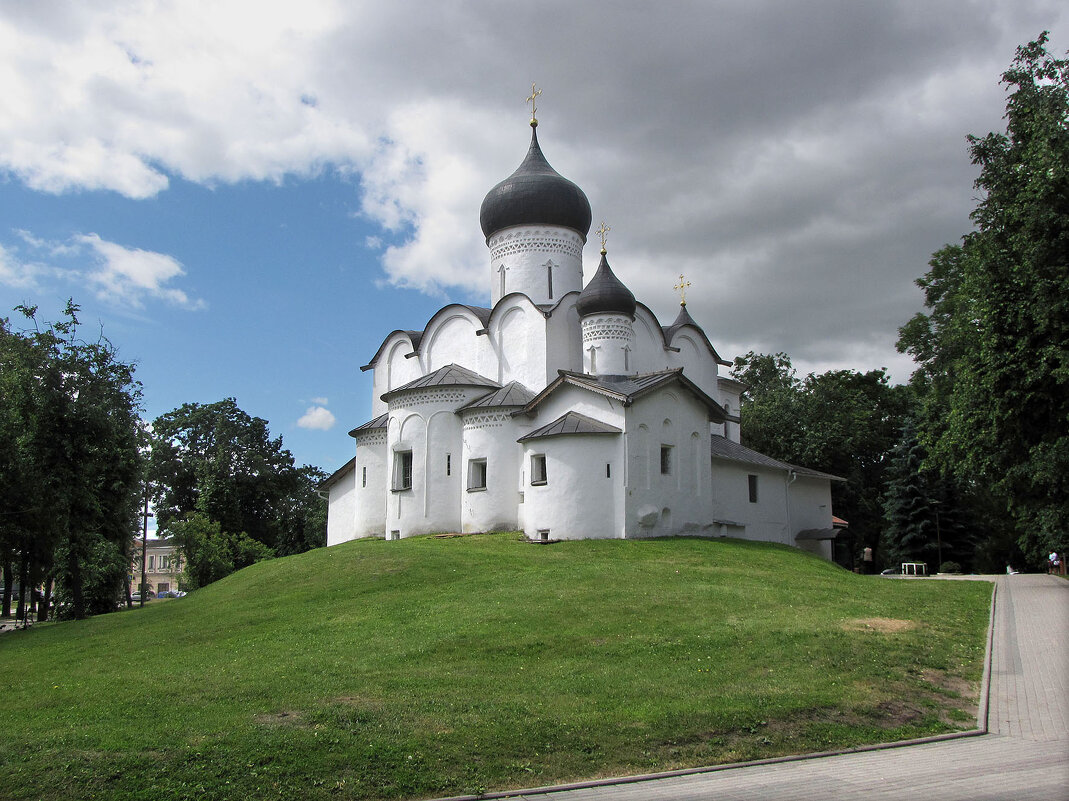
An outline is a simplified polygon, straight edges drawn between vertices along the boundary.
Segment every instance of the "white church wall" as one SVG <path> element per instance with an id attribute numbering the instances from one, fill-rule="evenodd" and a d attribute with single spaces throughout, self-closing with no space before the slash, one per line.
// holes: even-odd
<path id="1" fill-rule="evenodd" d="M 521 292 L 538 304 L 551 304 L 568 292 L 582 290 L 582 249 L 585 241 L 575 230 L 554 226 L 518 225 L 503 229 L 492 236 L 487 243 L 490 250 L 490 272 L 492 305 L 511 292 Z"/>
<path id="2" fill-rule="evenodd" d="M 328 489 L 327 545 L 330 546 L 356 538 L 355 526 L 356 502 L 355 470 L 349 470 L 335 481 Z"/>
<path id="3" fill-rule="evenodd" d="M 465 532 L 478 532 L 516 529 L 519 497 L 519 470 L 520 448 L 516 441 L 520 434 L 508 410 L 497 409 L 467 411 L 463 418 L 462 484 L 458 489 L 461 507 L 461 530 Z M 481 461 L 483 466 L 476 468 L 472 461 Z"/>
<path id="4" fill-rule="evenodd" d="M 537 417 L 530 420 L 533 429 L 549 424 L 570 410 L 624 430 L 624 411 L 620 402 L 611 398 L 575 386 L 563 385 L 537 407 Z"/>
<path id="5" fill-rule="evenodd" d="M 454 404 L 448 401 L 445 408 L 438 408 L 428 413 L 426 461 L 423 466 L 423 474 L 426 485 L 424 514 L 429 530 L 451 532 L 460 531 L 461 511 L 460 493 L 462 485 L 462 470 L 458 469 L 461 458 L 461 421 L 454 411 Z"/>
<path id="6" fill-rule="evenodd" d="M 583 368 L 581 325 L 579 316 L 575 307 L 579 294 L 573 293 L 563 299 L 547 320 L 546 369 L 539 388 L 546 386 L 556 378 L 559 370 L 582 372 Z"/>
<path id="7" fill-rule="evenodd" d="M 655 372 L 669 367 L 669 359 L 664 347 L 664 339 L 658 320 L 644 307 L 640 304 L 636 310 L 636 315 L 632 325 L 634 336 L 634 352 L 636 369 L 640 373 Z"/>
<path id="8" fill-rule="evenodd" d="M 683 329 L 675 335 L 671 343 L 672 347 L 678 348 L 679 352 L 667 351 L 668 366 L 673 368 L 682 367 L 686 376 L 714 400 L 719 397 L 718 378 L 718 364 L 703 341 L 689 329 Z"/>
<path id="9" fill-rule="evenodd" d="M 425 330 L 421 346 L 422 374 L 428 374 L 444 366 L 456 364 L 491 379 L 498 374 L 497 356 L 488 337 L 475 334 L 482 329 L 482 322 L 472 313 L 462 307 L 449 307 L 438 313 Z"/>
<path id="10" fill-rule="evenodd" d="M 387 411 L 387 403 L 380 398 L 385 393 L 420 377 L 423 373 L 418 358 L 405 358 L 406 355 L 412 353 L 412 345 L 407 335 L 402 333 L 392 334 L 384 347 L 382 354 L 374 369 L 373 382 L 372 417 L 377 417 Z"/>
<path id="11" fill-rule="evenodd" d="M 511 296 L 495 309 L 490 324 L 489 338 L 499 354 L 497 371 L 493 375 L 485 374 L 503 385 L 516 380 L 536 393 L 545 386 L 547 343 L 546 319 L 525 296 Z"/>
<path id="12" fill-rule="evenodd" d="M 619 507 L 619 476 L 622 460 L 622 435 L 600 434 L 596 435 L 572 435 L 542 438 L 523 443 L 524 477 L 524 534 L 530 539 L 575 539 L 610 538 L 623 536 L 617 511 Z M 536 455 L 545 457 L 546 479 L 544 484 L 532 484 L 531 458 Z"/>
<path id="13" fill-rule="evenodd" d="M 730 534 L 745 539 L 794 545 L 793 536 L 787 529 L 787 471 L 772 470 L 751 464 L 714 459 L 712 483 L 713 493 L 713 516 L 717 520 L 741 523 L 745 528 L 741 530 L 733 528 Z M 750 501 L 750 475 L 756 476 L 756 501 Z"/>
<path id="14" fill-rule="evenodd" d="M 422 468 L 426 463 L 426 422 L 421 415 L 404 408 L 390 409 L 387 443 L 388 497 L 385 529 L 387 538 L 397 539 L 429 531 L 423 512 L 426 488 Z M 408 480 L 402 482 L 402 471 L 407 460 Z"/>
<path id="15" fill-rule="evenodd" d="M 386 463 L 387 441 L 386 431 L 381 429 L 358 434 L 356 442 L 356 459 L 354 475 L 354 487 L 355 505 L 354 516 L 356 537 L 383 536 L 385 532 L 385 527 L 388 468 Z"/>
<path id="16" fill-rule="evenodd" d="M 789 487 L 791 533 L 794 537 L 801 531 L 809 529 L 827 529 L 832 527 L 832 506 L 829 480 L 799 475 Z M 832 556 L 832 544 L 830 540 L 803 540 L 792 543 L 801 548 L 830 560 Z"/>
<path id="17" fill-rule="evenodd" d="M 710 486 L 708 411 L 691 394 L 675 388 L 669 388 L 637 400 L 627 411 L 627 463 L 625 525 L 628 537 L 644 537 L 712 533 L 712 497 Z M 662 448 L 669 449 L 662 461 Z"/>

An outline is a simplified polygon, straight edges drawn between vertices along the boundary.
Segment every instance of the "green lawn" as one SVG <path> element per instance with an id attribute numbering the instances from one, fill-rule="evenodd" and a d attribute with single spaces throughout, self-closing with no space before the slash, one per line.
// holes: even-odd
<path id="1" fill-rule="evenodd" d="M 854 575 L 790 548 L 728 540 L 583 541 L 542 546 L 521 543 L 515 533 L 445 539 L 355 542 L 253 566 L 183 599 L 151 602 L 145 608 L 78 622 L 48 624 L 0 637 L 0 797 L 15 799 L 407 798 L 475 792 L 828 749 L 974 727 L 991 587 L 981 582 L 902 581 Z"/>

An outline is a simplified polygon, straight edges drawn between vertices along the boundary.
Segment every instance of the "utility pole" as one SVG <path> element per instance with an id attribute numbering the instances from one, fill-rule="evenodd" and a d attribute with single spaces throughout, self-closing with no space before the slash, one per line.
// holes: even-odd
<path id="1" fill-rule="evenodd" d="M 145 483 L 144 503 L 142 515 L 143 521 L 142 562 L 140 592 L 140 607 L 143 607 L 146 599 L 147 589 L 147 519 L 152 516 L 148 511 L 150 485 L 147 479 Z"/>
<path id="2" fill-rule="evenodd" d="M 939 507 L 942 501 L 936 500 L 929 501 L 934 508 L 937 533 L 937 549 L 938 561 L 937 572 L 940 571 L 943 563 L 941 537 L 940 524 Z"/>

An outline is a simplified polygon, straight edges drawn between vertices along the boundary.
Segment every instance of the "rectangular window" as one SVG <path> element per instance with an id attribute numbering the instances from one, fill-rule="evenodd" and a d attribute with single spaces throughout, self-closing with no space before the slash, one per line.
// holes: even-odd
<path id="1" fill-rule="evenodd" d="M 170 569 L 170 557 L 167 555 L 160 555 L 160 562 L 159 566 L 161 571 L 165 572 Z"/>
<path id="2" fill-rule="evenodd" d="M 169 592 L 169 582 L 162 582 L 157 585 L 157 592 L 160 593 L 165 592 Z"/>
<path id="3" fill-rule="evenodd" d="M 487 466 L 486 459 L 473 459 L 469 461 L 468 478 L 468 491 L 478 491 L 486 489 L 487 471 Z"/>
<path id="4" fill-rule="evenodd" d="M 446 454 L 446 475 L 449 476 L 451 475 L 451 454 Z"/>
<path id="5" fill-rule="evenodd" d="M 412 451 L 397 451 L 394 456 L 393 490 L 396 491 L 408 490 L 412 488 Z"/>
<path id="6" fill-rule="evenodd" d="M 546 460 L 545 455 L 532 455 L 531 460 L 531 485 L 544 485 L 547 483 Z"/>
<path id="7" fill-rule="evenodd" d="M 606 478 L 611 478 L 611 466 L 608 462 L 606 465 Z"/>
<path id="8" fill-rule="evenodd" d="M 147 570 L 150 572 L 154 572 L 155 568 L 155 555 L 148 555 L 148 565 Z"/>
<path id="9" fill-rule="evenodd" d="M 664 475 L 670 475 L 672 471 L 672 447 L 667 445 L 662 445 L 660 452 L 660 472 Z"/>
<path id="10" fill-rule="evenodd" d="M 749 503 L 758 503 L 758 476 L 753 474 L 748 474 Z"/>
<path id="11" fill-rule="evenodd" d="M 362 469 L 362 487 L 366 487 L 367 483 L 367 469 L 365 465 Z"/>
<path id="12" fill-rule="evenodd" d="M 542 542 L 548 542 L 549 538 L 550 532 L 549 530 L 539 530 L 538 532 L 539 540 Z"/>

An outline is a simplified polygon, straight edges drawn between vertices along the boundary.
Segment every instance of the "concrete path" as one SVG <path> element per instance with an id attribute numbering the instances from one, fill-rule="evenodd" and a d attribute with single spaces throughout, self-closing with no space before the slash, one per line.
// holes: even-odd
<path id="1" fill-rule="evenodd" d="M 964 738 L 871 751 L 739 767 L 727 767 L 689 775 L 570 790 L 524 791 L 509 797 L 545 801 L 788 801 L 831 801 L 860 799 L 942 801 L 1069 801 L 1069 581 L 1046 575 L 998 576 L 987 712 L 987 734 Z"/>

